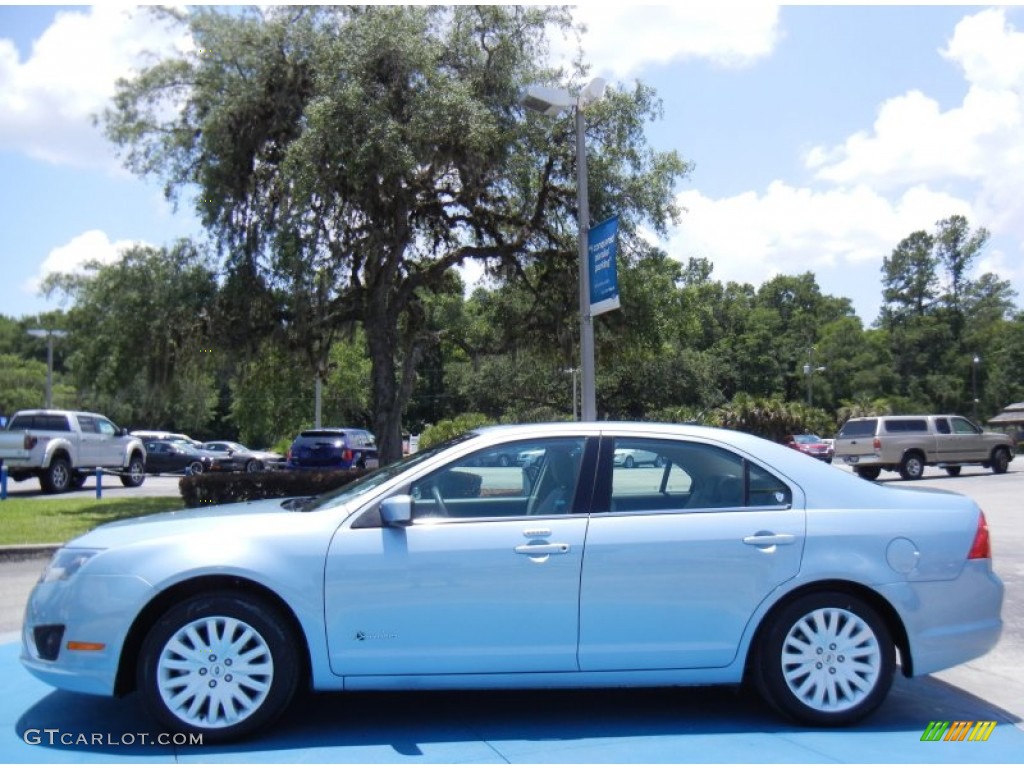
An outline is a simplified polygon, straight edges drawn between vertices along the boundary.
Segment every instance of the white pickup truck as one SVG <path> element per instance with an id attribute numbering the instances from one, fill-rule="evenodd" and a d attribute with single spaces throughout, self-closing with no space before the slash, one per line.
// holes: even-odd
<path id="1" fill-rule="evenodd" d="M 925 466 L 938 466 L 952 476 L 959 475 L 963 465 L 980 465 L 997 474 L 1005 473 L 1015 454 L 1015 442 L 1004 433 L 988 432 L 964 417 L 956 415 L 889 415 L 874 417 L 852 418 L 844 424 L 834 441 L 835 460 L 849 464 L 862 479 L 875 480 L 882 469 L 898 472 L 904 480 L 916 480 L 923 476 Z"/>
<path id="2" fill-rule="evenodd" d="M 142 441 L 99 414 L 64 410 L 27 410 L 14 413 L 5 431 L 0 431 L 0 462 L 6 468 L 11 479 L 18 482 L 36 476 L 44 492 L 58 493 L 83 486 L 88 474 L 100 468 L 118 471 L 123 486 L 138 487 L 144 482 L 146 453 Z"/>

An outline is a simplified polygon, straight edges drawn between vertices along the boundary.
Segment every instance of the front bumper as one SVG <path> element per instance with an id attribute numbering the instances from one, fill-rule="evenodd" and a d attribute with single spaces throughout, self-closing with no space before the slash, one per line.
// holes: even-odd
<path id="1" fill-rule="evenodd" d="M 24 667 L 37 678 L 59 689 L 83 693 L 113 695 L 123 645 L 134 618 L 152 595 L 152 586 L 138 577 L 105 575 L 89 576 L 81 572 L 68 580 L 37 584 L 28 600 L 23 623 L 21 661 Z M 56 637 L 60 640 L 56 648 L 47 643 L 41 648 L 36 642 Z M 71 643 L 91 650 L 74 650 Z"/>

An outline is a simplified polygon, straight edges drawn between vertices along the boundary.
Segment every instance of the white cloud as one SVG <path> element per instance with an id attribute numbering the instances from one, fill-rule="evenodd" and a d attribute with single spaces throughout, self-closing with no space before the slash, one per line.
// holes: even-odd
<path id="1" fill-rule="evenodd" d="M 33 294 L 38 294 L 42 281 L 49 275 L 55 273 L 80 273 L 84 264 L 91 261 L 97 261 L 103 264 L 111 264 L 118 260 L 125 249 L 138 245 L 146 245 L 144 241 L 127 240 L 111 241 L 105 232 L 97 229 L 87 231 L 73 238 L 67 243 L 52 249 L 40 267 L 38 273 L 21 286 L 23 291 Z"/>
<path id="2" fill-rule="evenodd" d="M 672 5 L 643 5 L 599 3 L 578 5 L 573 8 L 574 19 L 588 27 L 582 41 L 586 61 L 594 66 L 594 74 L 624 79 L 637 76 L 645 66 L 664 64 L 686 58 L 704 58 L 723 66 L 744 66 L 772 52 L 778 37 L 778 6 L 761 3 L 679 3 Z M 564 50 L 557 50 L 555 54 L 570 55 Z"/>
<path id="3" fill-rule="evenodd" d="M 860 274 L 867 262 L 881 263 L 899 241 L 917 229 L 932 230 L 937 220 L 958 212 L 972 219 L 970 203 L 921 186 L 908 189 L 893 202 L 865 185 L 821 191 L 790 186 L 775 180 L 762 195 L 752 192 L 715 200 L 694 191 L 679 194 L 678 203 L 687 209 L 680 226 L 674 231 L 667 246 L 669 254 L 682 261 L 691 256 L 703 256 L 714 262 L 714 279 L 759 284 L 776 275 L 857 267 Z M 876 293 L 878 271 L 867 270 Z"/>
<path id="4" fill-rule="evenodd" d="M 883 102 L 871 131 L 857 132 L 838 147 L 813 147 L 804 160 L 819 180 L 843 184 L 868 183 L 880 188 L 898 188 L 907 184 L 967 182 L 975 186 L 975 205 L 985 218 L 986 226 L 1015 225 L 1017 236 L 1024 236 L 1020 221 L 1024 212 L 1019 191 L 1024 183 L 1024 36 L 1007 23 L 1003 11 L 989 10 L 962 19 L 942 55 L 962 68 L 969 87 L 962 104 L 942 112 L 937 101 L 915 90 Z"/>
<path id="5" fill-rule="evenodd" d="M 14 149 L 50 163 L 87 167 L 112 167 L 113 148 L 91 121 L 110 101 L 118 77 L 126 76 L 149 61 L 151 56 L 189 47 L 189 41 L 143 9 L 103 5 L 84 10 L 59 11 L 53 22 L 33 44 L 30 55 L 22 61 L 11 39 L 0 39 L 0 149 Z"/>

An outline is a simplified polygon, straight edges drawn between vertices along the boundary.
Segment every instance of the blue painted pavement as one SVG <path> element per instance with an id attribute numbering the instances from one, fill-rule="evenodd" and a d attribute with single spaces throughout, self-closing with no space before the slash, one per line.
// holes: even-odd
<path id="1" fill-rule="evenodd" d="M 753 697 L 729 687 L 633 690 L 306 694 L 267 734 L 240 744 L 221 746 L 157 744 L 161 729 L 147 717 L 135 695 L 118 700 L 55 691 L 26 673 L 17 660 L 19 647 L 8 634 L 0 646 L 0 754 L 7 763 L 333 763 L 337 764 L 462 763 L 604 764 L 615 763 L 929 763 L 1024 763 L 1024 731 L 1012 715 L 932 677 L 907 681 L 899 677 L 885 705 L 865 723 L 842 731 L 800 728 L 782 720 Z M 930 721 L 995 721 L 999 723 L 986 742 L 921 742 L 921 737 Z"/>

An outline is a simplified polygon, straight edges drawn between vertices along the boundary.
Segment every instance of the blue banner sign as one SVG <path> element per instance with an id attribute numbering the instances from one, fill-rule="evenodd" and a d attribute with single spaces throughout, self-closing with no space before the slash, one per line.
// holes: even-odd
<path id="1" fill-rule="evenodd" d="M 618 218 L 615 216 L 591 228 L 588 234 L 588 249 L 590 301 L 590 314 L 594 316 L 620 307 L 616 262 Z"/>

